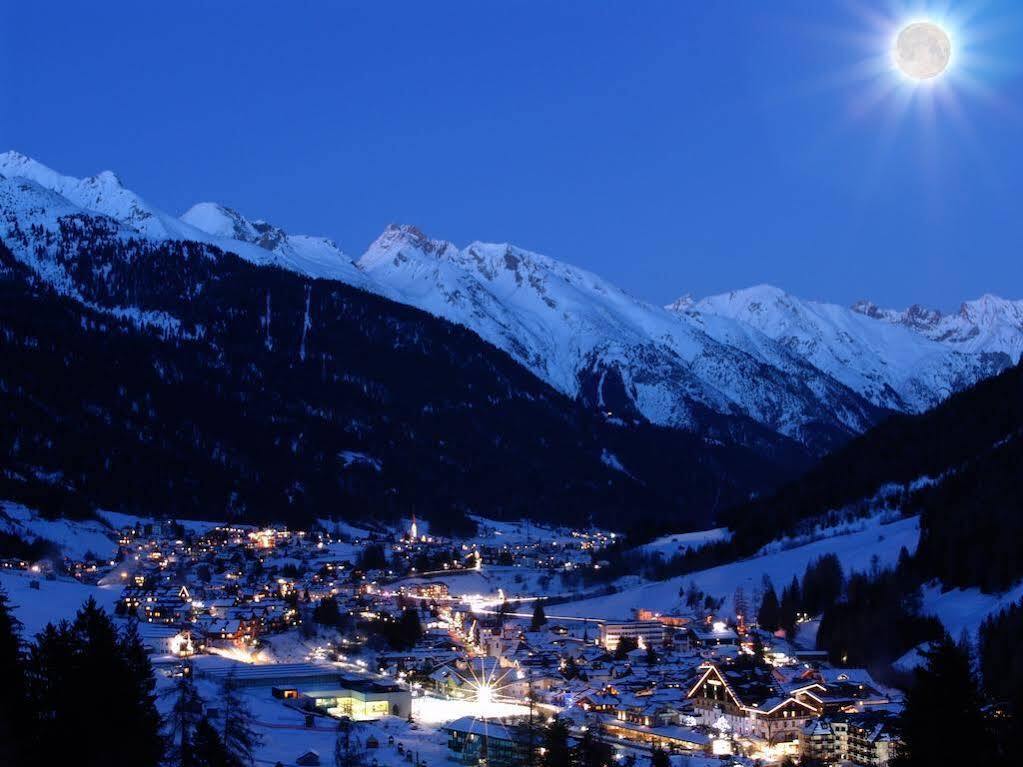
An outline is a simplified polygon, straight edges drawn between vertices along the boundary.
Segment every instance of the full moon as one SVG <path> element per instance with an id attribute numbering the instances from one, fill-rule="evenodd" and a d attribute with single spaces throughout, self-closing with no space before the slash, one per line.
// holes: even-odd
<path id="1" fill-rule="evenodd" d="M 894 53 L 895 63 L 903 73 L 914 79 L 925 80 L 937 77 L 945 71 L 951 58 L 951 41 L 947 33 L 938 25 L 927 21 L 912 23 L 902 29 L 897 36 Z"/>

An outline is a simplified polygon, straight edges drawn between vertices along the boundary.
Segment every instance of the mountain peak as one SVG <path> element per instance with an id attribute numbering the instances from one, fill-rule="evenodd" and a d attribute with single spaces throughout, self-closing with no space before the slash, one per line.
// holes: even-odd
<path id="1" fill-rule="evenodd" d="M 686 293 L 665 306 L 665 309 L 671 312 L 678 313 L 685 313 L 692 309 L 696 303 L 691 293 Z"/>
<path id="2" fill-rule="evenodd" d="M 115 188 L 123 188 L 123 183 L 117 174 L 110 170 L 105 170 L 85 180 L 100 186 Z"/>
<path id="3" fill-rule="evenodd" d="M 414 225 L 393 223 L 388 225 L 378 238 L 370 245 L 366 252 L 358 261 L 358 265 L 365 270 L 370 269 L 382 262 L 401 257 L 408 258 L 408 250 L 428 256 L 441 257 L 449 252 L 457 252 L 457 248 L 450 242 L 431 239 L 424 232 Z"/>

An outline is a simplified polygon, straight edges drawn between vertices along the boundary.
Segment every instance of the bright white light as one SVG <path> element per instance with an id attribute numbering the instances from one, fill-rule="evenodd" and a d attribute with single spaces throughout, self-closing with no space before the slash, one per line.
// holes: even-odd
<path id="1" fill-rule="evenodd" d="M 929 21 L 916 21 L 903 27 L 897 35 L 893 51 L 895 65 L 908 77 L 920 81 L 933 79 L 945 72 L 950 62 L 952 53 L 952 43 L 948 32 L 936 23 Z"/>
<path id="2" fill-rule="evenodd" d="M 487 706 L 493 702 L 493 688 L 488 684 L 480 684 L 476 691 L 477 702 L 482 706 Z"/>

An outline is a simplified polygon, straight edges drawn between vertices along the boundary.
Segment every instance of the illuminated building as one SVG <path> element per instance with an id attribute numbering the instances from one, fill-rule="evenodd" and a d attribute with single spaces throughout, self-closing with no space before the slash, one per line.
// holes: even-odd
<path id="1" fill-rule="evenodd" d="M 608 651 L 616 650 L 621 639 L 626 637 L 636 639 L 639 645 L 643 647 L 662 645 L 665 639 L 666 630 L 664 624 L 656 620 L 642 621 L 607 622 L 600 624 L 600 644 Z"/>

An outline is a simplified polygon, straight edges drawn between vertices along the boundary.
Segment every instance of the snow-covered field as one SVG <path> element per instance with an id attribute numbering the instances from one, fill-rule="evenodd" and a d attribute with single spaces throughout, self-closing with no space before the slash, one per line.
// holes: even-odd
<path id="1" fill-rule="evenodd" d="M 683 554 L 688 550 L 700 548 L 706 544 L 730 540 L 731 532 L 726 528 L 716 528 L 707 530 L 668 535 L 656 539 L 638 548 L 648 554 L 661 554 L 666 558 Z"/>
<path id="2" fill-rule="evenodd" d="M 118 530 L 122 528 L 132 526 L 138 522 L 157 525 L 162 521 L 156 519 L 110 511 L 100 510 L 97 513 L 111 524 L 113 528 Z M 185 530 L 201 535 L 225 523 L 208 521 L 175 519 Z"/>
<path id="3" fill-rule="evenodd" d="M 112 530 L 97 520 L 72 521 L 65 519 L 47 520 L 25 506 L 8 501 L 0 501 L 0 530 L 14 534 L 29 542 L 42 538 L 59 545 L 66 555 L 78 559 L 84 559 L 87 551 L 101 557 L 110 557 L 117 551 L 117 543 Z"/>
<path id="4" fill-rule="evenodd" d="M 89 586 L 70 579 L 47 580 L 43 578 L 35 578 L 25 571 L 0 571 L 0 585 L 5 591 L 17 617 L 23 624 L 23 634 L 25 638 L 30 638 L 45 628 L 46 624 L 64 619 L 73 619 L 76 612 L 91 595 L 101 607 L 112 613 L 121 590 L 119 585 L 111 588 Z M 39 590 L 32 589 L 29 584 L 35 579 L 39 580 Z"/>
<path id="5" fill-rule="evenodd" d="M 888 524 L 878 522 L 858 532 L 818 540 L 808 544 L 736 562 L 664 581 L 626 589 L 612 595 L 558 605 L 556 611 L 559 615 L 598 618 L 621 619 L 632 617 L 633 608 L 645 608 L 668 613 L 681 605 L 680 592 L 693 583 L 706 594 L 718 598 L 725 598 L 724 613 L 730 612 L 733 593 L 741 586 L 749 599 L 761 586 L 764 575 L 768 576 L 779 591 L 796 575 L 801 578 L 807 565 L 824 554 L 836 553 L 847 572 L 869 570 L 875 555 L 880 566 L 894 565 L 903 546 L 911 553 L 915 551 L 919 538 L 918 518 L 911 517 Z"/>
<path id="6" fill-rule="evenodd" d="M 334 762 L 333 753 L 336 736 L 336 721 L 325 717 L 317 717 L 312 728 L 306 727 L 303 714 L 284 705 L 280 700 L 273 698 L 269 687 L 243 689 L 242 695 L 255 719 L 255 728 L 263 740 L 256 753 L 256 763 L 273 765 L 279 762 L 288 767 L 295 765 L 298 757 L 310 750 L 318 752 L 321 764 L 328 765 Z M 380 747 L 367 750 L 367 764 L 372 759 L 381 767 L 397 767 L 408 762 L 397 750 L 399 743 L 417 753 L 426 765 L 438 765 L 447 762 L 446 734 L 427 723 L 428 715 L 419 723 L 421 712 L 427 713 L 430 703 L 423 707 L 423 699 L 417 699 L 412 710 L 417 723 L 413 726 L 399 718 L 387 717 L 377 722 L 359 723 L 356 727 L 356 736 L 364 746 L 372 735 L 378 742 Z M 217 685 L 198 679 L 197 690 L 209 706 L 216 708 L 219 693 Z M 165 711 L 173 704 L 173 693 L 161 695 L 158 706 Z M 161 692 L 173 689 L 173 680 L 159 677 L 157 689 Z M 462 714 L 443 719 L 449 721 Z M 394 738 L 394 744 L 388 743 L 390 737 Z"/>
<path id="7" fill-rule="evenodd" d="M 939 586 L 925 587 L 923 594 L 923 611 L 934 615 L 939 618 L 952 637 L 957 640 L 964 630 L 974 635 L 985 618 L 989 615 L 998 612 L 1023 599 L 1023 582 L 1019 582 L 1013 589 L 998 595 L 984 594 L 977 588 L 963 589 L 954 589 L 943 593 Z"/>
<path id="8" fill-rule="evenodd" d="M 437 580 L 442 580 L 448 585 L 450 595 L 459 597 L 475 595 L 498 596 L 499 592 L 507 598 L 544 596 L 551 597 L 559 595 L 561 581 L 557 574 L 553 574 L 546 570 L 529 567 L 487 565 L 480 571 L 466 571 L 462 574 L 455 575 L 445 572 L 419 577 L 405 578 L 392 585 L 394 587 Z M 546 577 L 550 579 L 548 586 L 544 585 Z"/>

